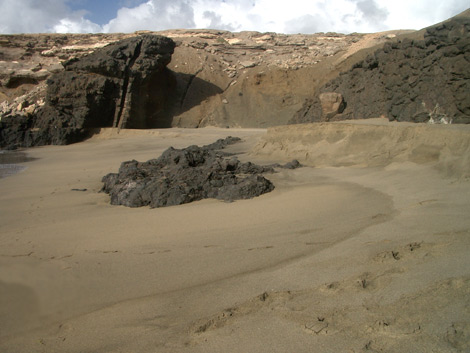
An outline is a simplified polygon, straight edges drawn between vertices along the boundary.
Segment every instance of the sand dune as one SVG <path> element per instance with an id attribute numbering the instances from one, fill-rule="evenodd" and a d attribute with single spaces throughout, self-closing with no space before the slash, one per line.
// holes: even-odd
<path id="1" fill-rule="evenodd" d="M 465 125 L 439 125 L 404 123 L 390 122 L 386 119 L 366 119 L 368 120 L 344 121 L 334 123 L 304 124 L 269 128 L 267 135 L 254 147 L 254 154 L 276 156 L 280 158 L 297 158 L 307 164 L 321 167 L 326 166 L 384 166 L 393 163 L 412 162 L 418 164 L 433 165 L 450 176 L 459 177 L 470 177 L 470 128 Z"/>
<path id="2" fill-rule="evenodd" d="M 104 130 L 86 142 L 69 146 L 46 146 L 26 151 L 32 159 L 23 172 L 0 180 L 0 352 L 290 352 L 467 352 L 470 348 L 470 239 L 469 130 L 464 127 L 370 123 L 333 123 L 272 128 L 268 130 L 226 129 L 182 129 L 131 131 Z M 277 186 L 274 191 L 257 198 L 229 203 L 212 200 L 159 209 L 135 209 L 109 205 L 108 195 L 99 192 L 102 176 L 117 169 L 122 161 L 131 159 L 144 160 L 157 157 L 165 148 L 207 144 L 229 135 L 242 137 L 245 142 L 228 148 L 242 159 L 265 164 L 298 158 L 306 167 L 266 176 Z"/>

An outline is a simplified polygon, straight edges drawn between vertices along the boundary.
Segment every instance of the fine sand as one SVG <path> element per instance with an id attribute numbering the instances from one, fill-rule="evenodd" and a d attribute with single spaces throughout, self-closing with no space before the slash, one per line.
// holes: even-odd
<path id="1" fill-rule="evenodd" d="M 25 151 L 32 160 L 21 164 L 27 168 L 0 181 L 0 352 L 414 352 L 469 352 L 470 348 L 470 133 L 469 127 L 389 124 L 379 120 L 362 123 L 333 123 L 278 127 L 267 130 L 227 129 L 182 129 L 131 131 L 104 130 L 87 141 L 74 145 L 33 148 Z M 100 193 L 102 175 L 116 171 L 122 161 L 133 159 L 143 161 L 157 157 L 165 148 L 207 144 L 229 135 L 242 137 L 243 143 L 228 148 L 246 162 L 269 163 L 298 159 L 306 166 L 265 176 L 275 184 L 275 190 L 258 198 L 227 203 L 215 200 L 205 200 L 185 205 L 157 209 L 111 206 L 108 195 Z"/>

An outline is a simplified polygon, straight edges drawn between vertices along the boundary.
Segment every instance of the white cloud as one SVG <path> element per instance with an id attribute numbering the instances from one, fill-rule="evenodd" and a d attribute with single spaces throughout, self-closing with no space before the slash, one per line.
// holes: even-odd
<path id="1" fill-rule="evenodd" d="M 119 10 L 116 17 L 103 27 L 105 32 L 132 32 L 138 30 L 158 30 L 180 28 L 195 28 L 193 7 L 191 6 L 189 1 L 181 0 L 151 0 L 133 8 L 128 8 L 124 7 Z"/>
<path id="2" fill-rule="evenodd" d="M 53 32 L 60 33 L 97 33 L 102 31 L 102 27 L 82 17 L 78 17 L 74 18 L 70 17 L 66 17 L 59 20 L 57 24 L 53 26 Z"/>
<path id="3" fill-rule="evenodd" d="M 386 8 L 377 4 L 375 0 L 359 0 L 356 3 L 357 12 L 358 10 L 362 15 L 363 20 L 368 23 L 374 26 L 380 26 L 383 22 L 383 21 L 387 19 L 389 12 Z"/>
<path id="4" fill-rule="evenodd" d="M 0 31 L 3 33 L 18 33 L 41 32 L 50 32 L 52 29 L 51 23 L 67 15 L 66 7 L 63 0 L 46 0 L 41 2 L 32 0 L 0 0 Z"/>
<path id="5" fill-rule="evenodd" d="M 0 33 L 23 33 L 72 32 L 76 33 L 89 32 L 98 32 L 103 31 L 101 27 L 84 18 L 85 11 L 70 11 L 67 7 L 64 0 L 0 0 Z"/>
<path id="6" fill-rule="evenodd" d="M 222 19 L 222 16 L 213 11 L 207 11 L 203 12 L 203 18 L 209 21 L 207 25 L 203 25 L 203 27 L 218 29 L 231 31 L 235 31 L 236 27 L 231 23 L 224 23 Z"/>
<path id="7" fill-rule="evenodd" d="M 442 21 L 470 7 L 468 0 L 449 0 L 445 1 L 437 0 L 418 1 L 402 0 L 395 0 L 391 1 L 382 1 L 380 2 L 385 3 L 390 15 L 384 23 L 388 28 L 399 29 L 419 29 Z"/>
<path id="8" fill-rule="evenodd" d="M 468 0 L 392 0 L 288 0 L 194 0 L 149 0 L 136 6 L 136 0 L 128 0 L 129 7 L 123 7 L 118 10 L 116 18 L 101 26 L 86 19 L 85 11 L 71 11 L 66 5 L 69 0 L 0 0 L 0 33 L 37 32 L 132 32 L 138 30 L 160 30 L 176 28 L 204 28 L 225 29 L 234 31 L 253 30 L 262 32 L 307 33 L 334 31 L 346 33 L 355 32 L 373 32 L 394 29 L 410 28 L 419 29 L 441 21 L 468 8 Z"/>

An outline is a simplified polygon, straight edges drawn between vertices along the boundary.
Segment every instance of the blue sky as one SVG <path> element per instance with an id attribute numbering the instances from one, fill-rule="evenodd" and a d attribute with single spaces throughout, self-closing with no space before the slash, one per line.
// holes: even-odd
<path id="1" fill-rule="evenodd" d="M 207 28 L 240 31 L 246 30 L 263 32 L 296 33 L 338 32 L 343 33 L 359 32 L 366 33 L 398 29 L 420 29 L 442 21 L 459 13 L 470 7 L 469 0 L 287 0 L 90 0 L 0 0 L 0 33 L 30 33 L 49 32 L 72 33 L 107 32 L 133 32 L 139 30 L 161 30 L 179 28 Z"/>
<path id="2" fill-rule="evenodd" d="M 147 1 L 145 0 L 74 0 L 70 0 L 66 2 L 72 11 L 86 10 L 87 12 L 84 17 L 93 22 L 101 26 L 107 24 L 111 20 L 117 16 L 117 12 L 120 8 L 125 7 L 131 8 L 139 5 Z"/>
<path id="3" fill-rule="evenodd" d="M 67 4 L 72 11 L 78 11 L 86 9 L 87 13 L 83 16 L 96 24 L 103 25 L 105 24 L 115 17 L 116 17 L 117 11 L 121 6 L 118 5 L 118 2 L 109 0 L 77 0 L 73 1 L 69 1 Z"/>

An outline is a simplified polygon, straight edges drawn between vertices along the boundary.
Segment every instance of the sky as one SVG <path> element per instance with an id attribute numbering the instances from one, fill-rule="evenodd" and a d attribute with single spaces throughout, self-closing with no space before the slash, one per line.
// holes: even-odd
<path id="1" fill-rule="evenodd" d="M 8 34 L 17 33 L 46 33 L 55 32 L 62 33 L 133 32 L 139 30 L 151 30 L 155 31 L 179 28 L 205 28 L 235 31 L 250 31 L 288 33 L 308 33 L 329 32 L 350 33 L 354 32 L 367 33 L 398 29 L 420 29 L 442 21 L 459 13 L 470 7 L 470 0 L 298 0 L 0 0 L 0 33 Z"/>

